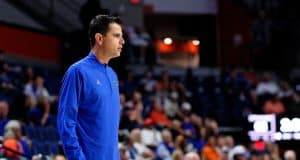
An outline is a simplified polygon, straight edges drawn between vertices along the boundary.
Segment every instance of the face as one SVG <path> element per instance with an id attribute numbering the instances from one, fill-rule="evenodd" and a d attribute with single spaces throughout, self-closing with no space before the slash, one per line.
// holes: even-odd
<path id="1" fill-rule="evenodd" d="M 57 155 L 54 160 L 65 160 L 65 157 L 61 155 Z"/>
<path id="2" fill-rule="evenodd" d="M 109 29 L 107 33 L 103 37 L 102 44 L 104 52 L 105 53 L 106 53 L 108 57 L 112 58 L 117 57 L 119 57 L 122 50 L 123 45 L 125 42 L 123 38 L 122 29 L 120 25 L 116 23 L 113 23 L 109 24 Z"/>
<path id="3" fill-rule="evenodd" d="M 8 114 L 8 104 L 6 102 L 2 101 L 0 101 L 0 118 L 6 118 Z"/>
<path id="4" fill-rule="evenodd" d="M 42 77 L 37 77 L 36 80 L 36 85 L 40 87 L 42 87 L 44 83 L 44 81 Z"/>
<path id="5" fill-rule="evenodd" d="M 162 137 L 163 141 L 167 143 L 172 142 L 172 135 L 170 131 L 168 130 L 163 130 L 162 133 Z"/>
<path id="6" fill-rule="evenodd" d="M 208 143 L 212 146 L 215 146 L 216 144 L 216 137 L 212 136 L 211 135 L 208 139 Z"/>

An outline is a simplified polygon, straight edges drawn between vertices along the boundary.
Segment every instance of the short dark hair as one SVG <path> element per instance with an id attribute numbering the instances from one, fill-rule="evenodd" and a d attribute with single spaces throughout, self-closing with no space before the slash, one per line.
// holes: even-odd
<path id="1" fill-rule="evenodd" d="M 122 24 L 121 19 L 118 17 L 111 16 L 107 15 L 98 15 L 92 19 L 89 25 L 89 32 L 88 30 L 89 39 L 91 47 L 93 47 L 95 43 L 95 34 L 98 33 L 103 34 L 101 35 L 106 35 L 109 29 L 109 24 L 114 23 L 116 23 L 120 25 Z"/>

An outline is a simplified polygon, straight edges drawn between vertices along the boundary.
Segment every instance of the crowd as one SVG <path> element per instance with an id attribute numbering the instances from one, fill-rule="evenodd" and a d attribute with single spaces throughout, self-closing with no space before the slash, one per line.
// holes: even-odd
<path id="1" fill-rule="evenodd" d="M 259 114 L 274 114 L 278 116 L 287 115 L 300 115 L 300 98 L 298 94 L 290 80 L 283 79 L 271 72 L 255 72 L 251 70 L 234 69 L 220 69 L 218 75 L 201 76 L 194 74 L 192 70 L 188 69 L 185 75 L 175 75 L 166 70 L 159 73 L 151 69 L 146 70 L 144 75 L 137 74 L 134 70 L 125 70 L 125 64 L 145 64 L 151 67 L 157 63 L 157 57 L 153 39 L 145 29 L 139 27 L 125 26 L 124 34 L 125 44 L 119 62 L 112 61 L 112 65 L 118 73 L 120 80 L 120 94 L 121 112 L 119 132 L 119 149 L 122 160 L 296 160 L 296 148 L 282 149 L 278 143 L 267 141 L 258 141 L 254 142 L 246 141 L 247 135 L 243 132 L 241 137 L 237 137 L 230 133 L 222 132 L 221 127 L 243 127 L 247 125 L 247 116 L 252 113 Z M 43 159 L 43 154 L 49 159 L 64 160 L 63 152 L 56 134 L 56 122 L 58 89 L 62 77 L 58 72 L 52 73 L 42 69 L 28 66 L 21 66 L 7 63 L 4 53 L 0 50 L 0 158 L 15 159 Z M 248 5 L 250 9 L 258 13 L 251 27 L 253 63 L 259 67 L 268 63 L 264 60 L 272 56 L 261 57 L 269 48 L 275 27 L 274 23 L 267 13 L 275 9 L 279 1 L 253 1 L 246 0 L 240 1 Z M 97 1 L 88 1 L 81 9 L 80 15 L 84 28 L 84 33 L 70 35 L 69 39 L 65 42 L 63 51 L 66 65 L 72 60 L 83 55 L 75 55 L 74 51 L 80 53 L 88 46 L 87 42 L 73 42 L 75 35 L 81 35 L 79 39 L 84 40 L 86 35 L 89 19 L 100 10 L 101 13 L 108 13 Z"/>
<path id="2" fill-rule="evenodd" d="M 233 138 L 232 135 L 220 132 L 220 126 L 242 126 L 246 124 L 248 115 L 252 113 L 263 114 L 267 114 L 272 113 L 278 115 L 296 114 L 299 113 L 296 106 L 299 106 L 299 96 L 287 81 L 282 81 L 274 75 L 267 73 L 258 74 L 252 71 L 244 71 L 233 69 L 229 71 L 223 71 L 219 76 L 197 77 L 189 70 L 185 76 L 170 76 L 167 70 L 154 76 L 151 70 L 146 71 L 142 77 L 135 76 L 129 70 L 127 78 L 120 82 L 122 113 L 120 128 L 120 149 L 124 159 L 160 159 L 164 160 L 171 159 L 189 159 L 185 157 L 191 154 L 195 154 L 194 159 L 216 160 L 223 159 L 281 159 L 284 151 L 279 149 L 278 144 L 271 142 L 256 142 L 246 143 L 240 139 Z"/>
<path id="3" fill-rule="evenodd" d="M 28 159 L 34 155 L 39 153 L 46 145 L 46 143 L 51 143 L 53 147 L 57 147 L 58 151 L 58 139 L 52 143 L 52 141 L 50 133 L 45 133 L 42 135 L 33 134 L 29 130 L 30 127 L 43 127 L 56 129 L 56 119 L 55 117 L 57 96 L 50 94 L 45 84 L 44 85 L 46 75 L 37 74 L 32 67 L 26 66 L 21 66 L 9 64 L 5 61 L 4 53 L 0 53 L 0 135 L 2 144 L 0 151 L 0 157 L 5 157 L 8 159 Z M 42 136 L 45 136 L 43 146 L 36 150 L 43 139 L 35 140 Z M 60 152 L 56 151 L 51 153 L 52 154 Z"/>
<path id="4" fill-rule="evenodd" d="M 270 159 L 274 160 L 285 159 L 296 159 L 295 150 L 281 150 L 277 143 L 260 141 L 247 143 L 240 138 L 234 137 L 230 134 L 222 133 L 219 126 L 242 126 L 246 124 L 247 116 L 252 113 L 272 113 L 278 115 L 292 114 L 296 115 L 300 113 L 298 108 L 300 99 L 296 91 L 291 87 L 289 82 L 282 80 L 277 76 L 268 72 L 260 73 L 235 69 L 227 70 L 220 70 L 220 74 L 213 76 L 200 76 L 194 75 L 192 70 L 188 69 L 185 75 L 171 75 L 168 70 L 154 74 L 154 70 L 148 69 L 143 76 L 138 74 L 132 70 L 127 71 L 126 77 L 121 77 L 119 86 L 120 90 L 121 116 L 119 135 L 119 147 L 122 160 L 131 159 L 151 159 L 166 160 L 170 159 L 179 160 L 184 159 L 196 160 L 200 159 L 205 160 Z M 52 77 L 44 72 L 37 73 L 37 69 L 27 66 L 23 67 L 6 64 L 3 54 L 1 54 L 1 62 L 0 81 L 1 85 L 0 96 L 0 132 L 4 146 L 1 150 L 2 156 L 18 159 L 37 154 L 35 137 L 31 135 L 30 127 L 36 128 L 41 127 L 56 128 L 57 97 L 58 93 L 50 94 L 49 89 L 57 86 L 50 85 L 49 81 Z M 45 154 L 54 155 L 64 154 L 59 146 L 59 150 L 48 150 L 54 152 L 45 152 Z M 51 139 L 48 131 L 43 140 Z M 24 155 L 20 155 L 4 148 L 12 149 Z M 57 146 L 58 146 L 58 139 L 53 138 Z M 56 85 L 61 77 L 57 76 L 58 81 Z"/>

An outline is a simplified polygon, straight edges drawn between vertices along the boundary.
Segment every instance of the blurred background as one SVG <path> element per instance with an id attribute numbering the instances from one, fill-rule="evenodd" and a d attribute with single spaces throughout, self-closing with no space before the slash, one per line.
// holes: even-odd
<path id="1" fill-rule="evenodd" d="M 103 14 L 119 16 L 124 23 L 123 30 L 125 44 L 120 57 L 110 61 L 110 65 L 114 68 L 119 77 L 120 86 L 121 117 L 119 134 L 121 159 L 136 159 L 179 160 L 186 159 L 219 160 L 255 159 L 272 160 L 296 160 L 300 153 L 300 69 L 300 30 L 300 7 L 295 1 L 273 0 L 124 0 L 34 0 L 30 1 L 20 0 L 0 0 L 0 134 L 1 138 L 0 159 L 65 159 L 56 128 L 57 99 L 63 74 L 71 64 L 87 55 L 90 50 L 87 33 L 89 21 L 96 15 Z"/>

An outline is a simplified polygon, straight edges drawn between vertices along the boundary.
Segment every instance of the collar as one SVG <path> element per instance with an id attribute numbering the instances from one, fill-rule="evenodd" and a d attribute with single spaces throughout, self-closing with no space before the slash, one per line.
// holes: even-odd
<path id="1" fill-rule="evenodd" d="M 99 61 L 93 52 L 89 52 L 88 56 L 88 60 L 89 59 L 95 64 L 101 67 L 102 68 L 106 69 L 108 65 L 103 63 L 100 62 L 102 61 Z"/>

